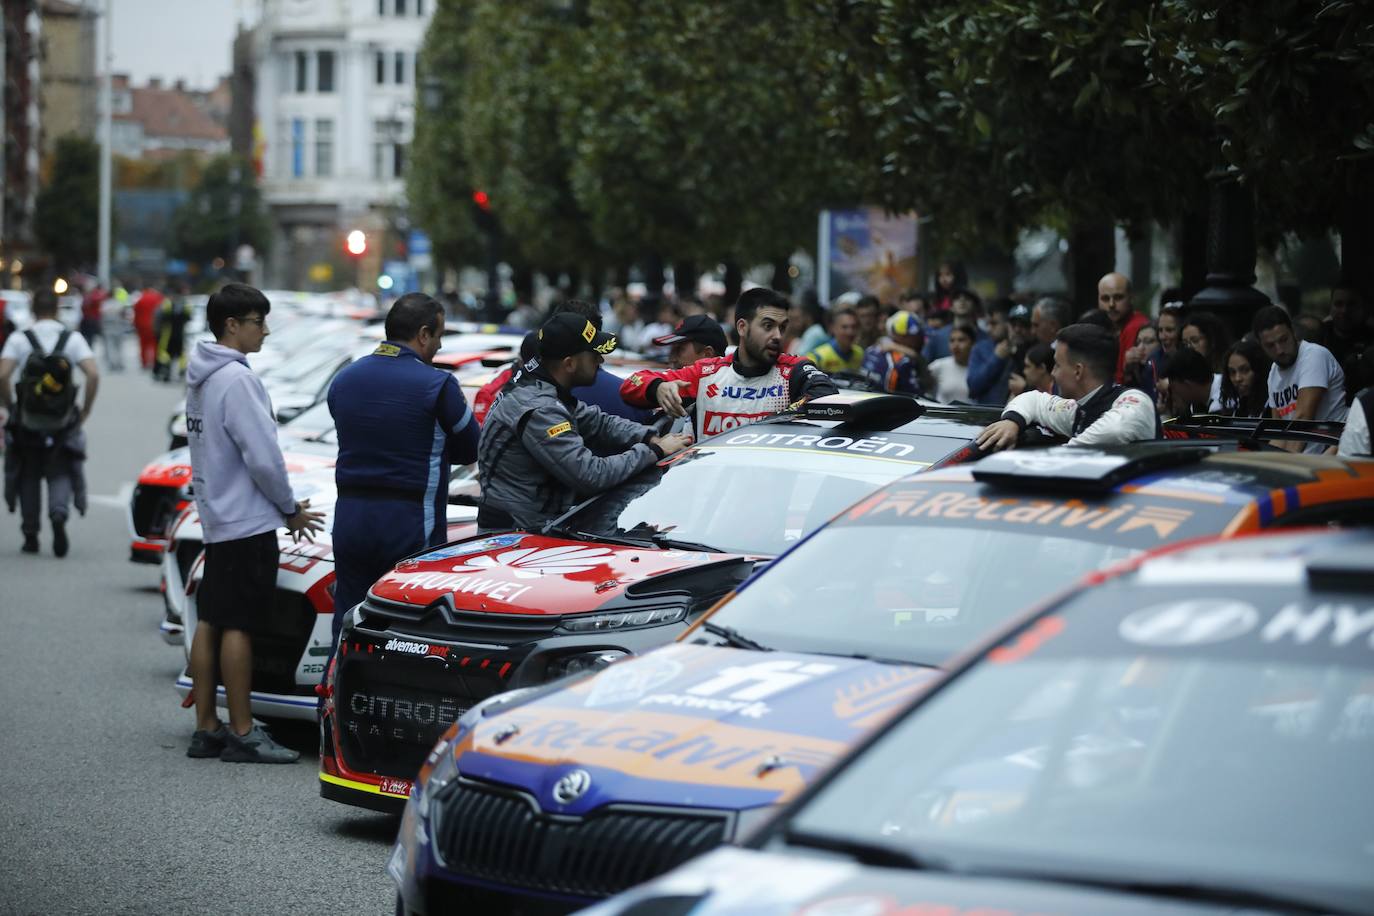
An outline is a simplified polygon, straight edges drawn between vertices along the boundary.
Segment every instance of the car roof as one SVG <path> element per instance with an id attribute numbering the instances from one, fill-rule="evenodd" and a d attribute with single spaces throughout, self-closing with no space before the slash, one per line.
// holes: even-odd
<path id="1" fill-rule="evenodd" d="M 1374 529 L 1318 529 L 1266 531 L 1235 538 L 1210 539 L 1150 552 L 1129 562 L 1114 571 L 1144 585 L 1300 585 L 1305 581 L 1345 587 L 1374 594 Z"/>
<path id="2" fill-rule="evenodd" d="M 999 453 L 965 466 L 937 471 L 923 477 L 922 482 L 983 483 L 992 491 L 1014 494 L 1033 493 L 1043 497 L 1092 495 L 1104 498 L 1145 493 L 1210 495 L 1215 501 L 1237 501 L 1254 498 L 1277 489 L 1326 484 L 1335 491 L 1345 490 L 1349 496 L 1366 496 L 1374 491 L 1374 462 L 1326 455 L 1295 454 L 1282 451 L 1240 451 L 1232 443 L 1169 440 L 1099 448 L 1067 446 Z"/>

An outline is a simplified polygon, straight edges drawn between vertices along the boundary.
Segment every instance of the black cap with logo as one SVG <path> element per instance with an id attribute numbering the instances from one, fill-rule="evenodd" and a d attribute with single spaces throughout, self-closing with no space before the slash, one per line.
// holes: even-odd
<path id="1" fill-rule="evenodd" d="M 544 359 L 561 359 L 584 351 L 605 355 L 616 349 L 618 339 L 613 335 L 600 331 L 587 319 L 575 313 L 565 312 L 556 315 L 547 320 L 538 331 L 539 355 Z"/>
<path id="2" fill-rule="evenodd" d="M 709 345 L 715 348 L 716 354 L 723 356 L 728 346 L 724 332 L 719 323 L 708 315 L 701 314 L 689 316 L 681 320 L 670 334 L 654 338 L 653 343 L 657 346 L 670 346 L 679 342 L 689 340 L 705 346 Z"/>

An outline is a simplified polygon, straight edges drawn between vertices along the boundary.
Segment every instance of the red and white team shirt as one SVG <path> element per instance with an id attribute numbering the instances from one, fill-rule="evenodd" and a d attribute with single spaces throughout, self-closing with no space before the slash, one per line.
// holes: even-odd
<path id="1" fill-rule="evenodd" d="M 680 369 L 663 371 L 641 370 L 628 377 L 619 391 L 628 404 L 651 408 L 657 404 L 653 391 L 655 382 L 681 381 L 688 383 L 679 391 L 684 400 L 695 399 L 695 423 L 697 436 L 708 436 L 742 426 L 779 412 L 806 393 L 805 389 L 813 375 L 829 384 L 829 378 L 808 361 L 790 354 L 780 355 L 777 363 L 766 373 L 752 376 L 741 374 L 737 369 L 732 355 L 705 359 Z"/>

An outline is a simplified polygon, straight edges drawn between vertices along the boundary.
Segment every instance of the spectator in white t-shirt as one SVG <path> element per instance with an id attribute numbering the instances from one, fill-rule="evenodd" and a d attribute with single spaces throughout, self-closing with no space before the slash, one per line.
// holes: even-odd
<path id="1" fill-rule="evenodd" d="M 1271 305 L 1260 310 L 1254 318 L 1252 328 L 1266 355 L 1273 361 L 1268 378 L 1268 406 L 1275 419 L 1344 422 L 1347 413 L 1344 374 L 1338 362 L 1327 348 L 1309 341 L 1299 341 L 1287 312 L 1280 306 Z M 1290 451 L 1304 451 L 1303 442 L 1290 442 L 1283 445 Z M 1304 450 L 1319 454 L 1325 450 L 1319 443 L 1310 443 Z"/>
<path id="2" fill-rule="evenodd" d="M 1374 411 L 1374 388 L 1366 388 L 1357 395 L 1350 406 L 1345 425 L 1338 445 L 1338 454 L 1347 457 L 1374 457 L 1374 450 L 1371 446 L 1371 438 L 1369 420 Z"/>
<path id="3" fill-rule="evenodd" d="M 928 366 L 936 384 L 936 399 L 943 403 L 970 400 L 967 379 L 970 356 L 975 341 L 973 328 L 964 324 L 956 324 L 951 328 L 948 338 L 949 356 L 933 360 Z"/>

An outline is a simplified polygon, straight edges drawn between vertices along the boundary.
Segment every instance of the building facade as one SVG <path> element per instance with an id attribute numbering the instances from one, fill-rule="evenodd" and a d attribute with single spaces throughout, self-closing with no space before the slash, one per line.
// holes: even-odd
<path id="1" fill-rule="evenodd" d="M 42 58 L 40 67 L 42 122 L 42 149 L 45 156 L 52 153 L 57 140 L 67 135 L 92 136 L 97 114 L 96 34 L 98 16 L 92 8 L 65 0 L 42 0 L 40 7 L 42 16 Z"/>
<path id="2" fill-rule="evenodd" d="M 229 151 L 230 144 L 226 127 L 230 104 L 228 77 L 221 79 L 215 88 L 204 91 L 190 90 L 181 79 L 169 87 L 156 77 L 141 87 L 132 86 L 127 75 L 115 74 L 112 80 L 112 150 L 117 155 L 133 159 L 167 157 L 186 150 L 209 156 Z"/>
<path id="3" fill-rule="evenodd" d="M 3 12 L 0 33 L 0 58 L 3 62 L 3 99 L 0 103 L 0 135 L 3 139 L 3 173 L 0 177 L 0 286 L 18 286 L 24 259 L 32 251 L 32 218 L 38 190 L 41 143 L 40 65 L 41 61 L 41 18 L 37 0 L 0 0 L 0 8 Z"/>
<path id="4" fill-rule="evenodd" d="M 268 285 L 302 288 L 326 265 L 336 262 L 345 234 L 358 228 L 379 239 L 388 225 L 388 216 L 404 206 L 404 172 L 414 121 L 416 59 L 436 0 L 266 0 L 256 34 L 256 101 L 264 193 L 275 227 L 273 247 L 266 262 Z"/>

